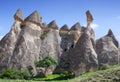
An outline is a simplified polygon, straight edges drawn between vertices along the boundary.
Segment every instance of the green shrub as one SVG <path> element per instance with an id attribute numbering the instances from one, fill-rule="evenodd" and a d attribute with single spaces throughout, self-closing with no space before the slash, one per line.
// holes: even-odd
<path id="1" fill-rule="evenodd" d="M 3 78 L 14 79 L 18 79 L 20 75 L 19 71 L 18 70 L 8 69 L 3 72 L 2 73 L 0 77 Z"/>
<path id="2" fill-rule="evenodd" d="M 29 74 L 28 70 L 22 70 L 12 69 L 8 69 L 4 71 L 3 71 L 0 76 L 0 78 L 14 79 L 29 79 L 30 77 L 30 72 Z"/>
<path id="3" fill-rule="evenodd" d="M 27 80 L 31 78 L 31 76 L 28 70 L 21 70 L 21 76 L 22 78 Z"/>
<path id="4" fill-rule="evenodd" d="M 110 66 L 107 64 L 102 64 L 100 68 L 100 70 L 105 70 L 109 68 Z"/>
<path id="5" fill-rule="evenodd" d="M 42 40 L 46 39 L 44 38 L 47 37 L 47 34 L 48 33 L 44 32 L 42 33 L 40 39 L 41 37 L 41 41 Z"/>
<path id="6" fill-rule="evenodd" d="M 69 71 L 63 71 L 65 72 L 61 73 L 61 77 L 68 78 L 73 78 L 74 77 L 74 73 Z"/>
<path id="7" fill-rule="evenodd" d="M 57 61 L 50 56 L 49 55 L 44 58 L 42 59 L 44 60 L 37 61 L 35 62 L 35 66 L 38 67 L 44 67 L 45 69 L 44 73 L 46 76 L 46 73 L 49 67 L 53 65 L 57 65 L 59 63 Z"/>
<path id="8" fill-rule="evenodd" d="M 49 56 L 45 56 L 47 57 L 43 58 L 43 60 L 37 61 L 35 63 L 36 67 L 50 67 L 52 65 L 57 65 L 57 61 L 51 57 Z"/>

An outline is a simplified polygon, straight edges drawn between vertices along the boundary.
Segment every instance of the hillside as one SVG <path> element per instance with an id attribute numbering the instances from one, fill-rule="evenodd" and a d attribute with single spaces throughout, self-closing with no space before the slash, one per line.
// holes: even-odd
<path id="1" fill-rule="evenodd" d="M 112 66 L 105 70 L 101 70 L 94 72 L 89 72 L 84 74 L 80 76 L 75 78 L 75 79 L 70 80 L 70 82 L 120 82 L 120 65 L 114 65 L 116 66 Z"/>

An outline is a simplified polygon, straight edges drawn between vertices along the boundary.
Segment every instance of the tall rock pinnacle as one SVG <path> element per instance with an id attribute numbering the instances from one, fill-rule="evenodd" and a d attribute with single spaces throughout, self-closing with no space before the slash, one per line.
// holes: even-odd
<path id="1" fill-rule="evenodd" d="M 93 20 L 92 14 L 91 14 L 89 10 L 87 11 L 86 12 L 87 22 L 87 26 L 88 28 Z"/>
<path id="2" fill-rule="evenodd" d="M 21 22 L 23 22 L 24 19 L 23 18 L 21 9 L 18 9 L 14 15 L 14 19 L 17 20 Z"/>
<path id="3" fill-rule="evenodd" d="M 38 25 L 39 26 L 41 26 L 41 20 L 42 22 L 41 18 L 42 19 L 38 12 L 39 11 L 34 11 L 33 13 L 28 16 L 25 20 L 25 22 L 31 22 Z"/>
<path id="4" fill-rule="evenodd" d="M 97 55 L 95 51 L 91 41 L 91 37 L 88 29 L 86 29 L 86 30 L 81 36 L 77 42 L 73 51 L 75 52 L 71 52 L 69 58 L 70 56 L 70 71 L 71 69 L 74 73 L 76 77 L 77 76 L 85 72 L 85 71 L 89 71 L 91 68 L 95 70 L 97 67 L 98 66 Z"/>

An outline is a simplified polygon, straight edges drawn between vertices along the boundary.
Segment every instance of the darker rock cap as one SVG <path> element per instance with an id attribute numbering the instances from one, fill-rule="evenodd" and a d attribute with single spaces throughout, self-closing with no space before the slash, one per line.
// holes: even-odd
<path id="1" fill-rule="evenodd" d="M 25 21 L 26 23 L 28 21 L 38 25 L 39 26 L 41 26 L 41 22 L 42 18 L 39 14 L 38 11 L 35 10 L 35 11 L 26 18 Z"/>
<path id="2" fill-rule="evenodd" d="M 109 29 L 107 36 L 114 36 L 114 35 L 111 29 Z"/>
<path id="3" fill-rule="evenodd" d="M 64 25 L 59 29 L 62 31 L 69 31 L 69 29 L 67 25 L 66 24 Z"/>
<path id="4" fill-rule="evenodd" d="M 18 9 L 14 15 L 14 19 L 22 22 L 24 21 L 22 14 L 22 10 L 20 9 Z"/>
<path id="5" fill-rule="evenodd" d="M 51 21 L 48 25 L 48 28 L 57 29 L 58 29 L 58 27 L 55 20 Z"/>
<path id="6" fill-rule="evenodd" d="M 73 31 L 80 30 L 81 30 L 81 27 L 79 22 L 78 22 L 72 26 L 70 30 L 75 30 Z"/>

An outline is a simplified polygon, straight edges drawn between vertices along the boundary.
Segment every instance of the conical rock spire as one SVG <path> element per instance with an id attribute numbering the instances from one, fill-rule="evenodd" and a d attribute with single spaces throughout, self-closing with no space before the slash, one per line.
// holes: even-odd
<path id="1" fill-rule="evenodd" d="M 41 26 L 41 18 L 38 12 L 39 11 L 34 11 L 33 13 L 28 16 L 25 20 L 26 23 L 28 21 L 38 25 Z"/>
<path id="2" fill-rule="evenodd" d="M 118 42 L 115 37 L 111 29 L 109 29 L 108 34 L 101 38 L 97 40 L 96 41 L 95 48 L 96 46 L 95 50 L 96 48 L 96 54 L 97 52 L 98 56 L 99 65 L 104 64 L 108 63 L 106 64 L 110 65 L 114 65 L 118 63 L 118 49 L 119 45 Z"/>
<path id="3" fill-rule="evenodd" d="M 66 24 L 64 25 L 59 29 L 62 31 L 69 31 L 69 29 L 67 25 Z"/>
<path id="4" fill-rule="evenodd" d="M 107 36 L 114 36 L 114 35 L 111 29 L 109 29 Z"/>
<path id="5" fill-rule="evenodd" d="M 111 29 L 109 29 L 108 34 L 107 33 L 106 37 L 111 37 L 111 38 L 113 42 L 118 49 L 119 45 L 119 44 L 113 33 Z"/>
<path id="6" fill-rule="evenodd" d="M 76 23 L 76 24 L 72 26 L 70 30 L 81 30 L 81 27 L 79 22 Z"/>
<path id="7" fill-rule="evenodd" d="M 48 25 L 48 27 L 54 29 L 58 29 L 58 27 L 55 20 L 51 21 Z"/>
<path id="8" fill-rule="evenodd" d="M 92 67 L 92 69 L 96 70 L 97 66 L 98 66 L 97 55 L 92 44 L 90 34 L 88 29 L 86 29 L 86 30 L 81 36 L 77 42 L 74 49 L 72 50 L 75 52 L 71 52 L 70 55 L 70 70 L 72 70 L 74 72 L 75 76 L 78 76 L 86 71 L 89 71 Z"/>
<path id="9" fill-rule="evenodd" d="M 14 15 L 14 19 L 22 22 L 24 21 L 22 14 L 22 10 L 20 9 L 18 9 Z"/>

